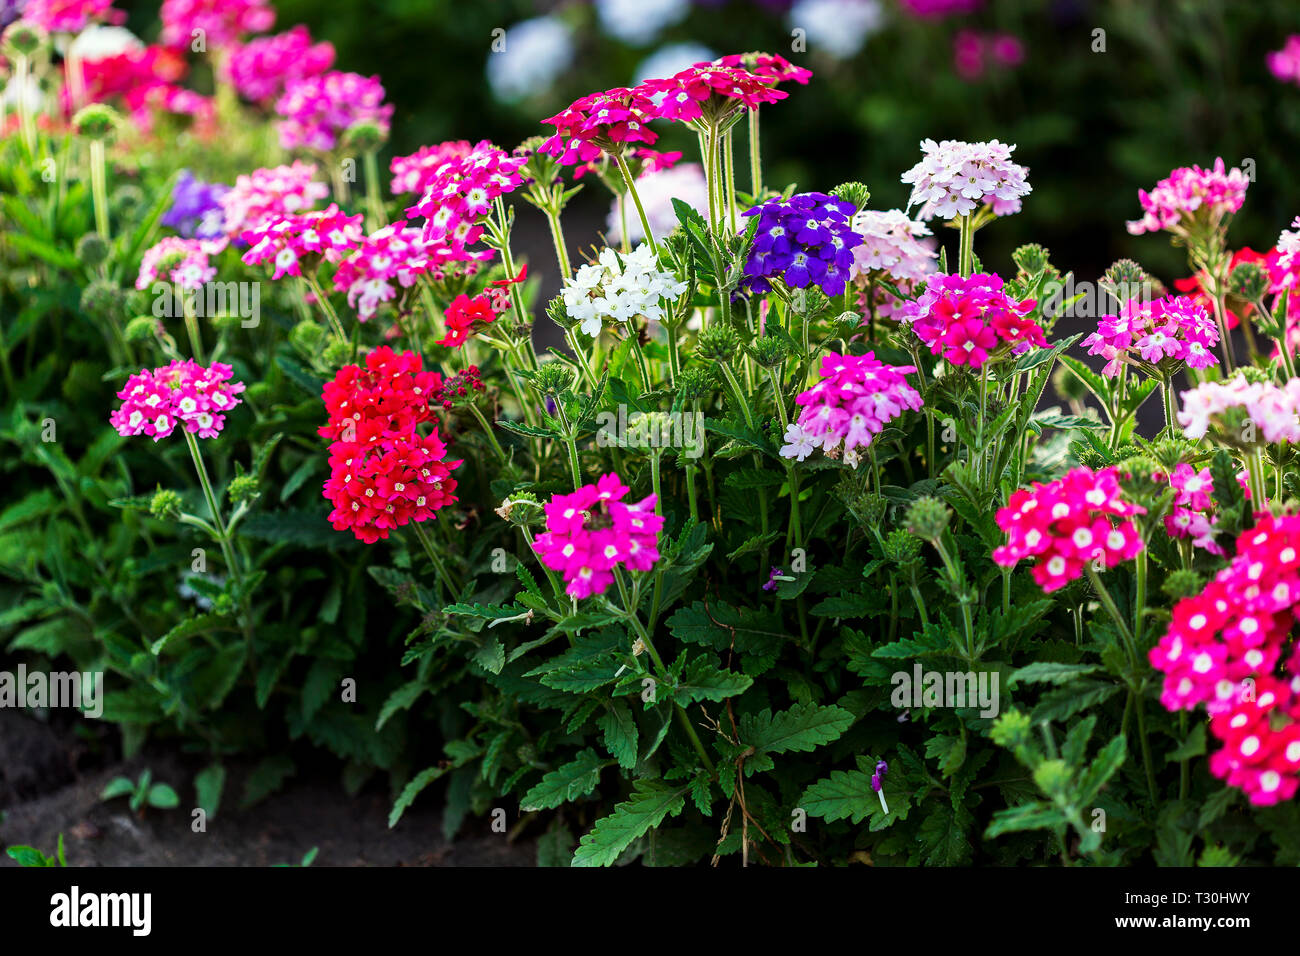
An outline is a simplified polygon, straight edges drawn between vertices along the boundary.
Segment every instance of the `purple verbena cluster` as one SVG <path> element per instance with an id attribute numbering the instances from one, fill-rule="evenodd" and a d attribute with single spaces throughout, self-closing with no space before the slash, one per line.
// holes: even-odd
<path id="1" fill-rule="evenodd" d="M 224 214 L 220 199 L 231 187 L 218 183 L 209 183 L 198 179 L 188 170 L 181 170 L 172 192 L 172 204 L 160 220 L 163 225 L 176 230 L 182 237 L 206 239 L 221 237 L 224 233 Z"/>
<path id="2" fill-rule="evenodd" d="M 788 288 L 801 289 L 817 284 L 828 297 L 844 294 L 853 261 L 852 250 L 864 240 L 851 229 L 851 219 L 858 209 L 852 202 L 817 192 L 794 194 L 788 199 L 777 197 L 749 209 L 742 215 L 760 217 L 752 246 L 745 264 L 744 290 L 750 293 L 765 294 L 771 290 L 770 279 L 780 278 Z"/>

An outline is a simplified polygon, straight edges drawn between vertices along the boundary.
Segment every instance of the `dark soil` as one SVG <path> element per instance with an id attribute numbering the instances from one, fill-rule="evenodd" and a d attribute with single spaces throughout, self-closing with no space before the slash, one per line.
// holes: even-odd
<path id="1" fill-rule="evenodd" d="M 262 866 L 300 862 L 313 847 L 318 848 L 314 866 L 531 866 L 536 860 L 535 842 L 524 838 L 513 842 L 482 823 L 469 819 L 454 842 L 443 839 L 437 789 L 426 791 L 392 831 L 386 824 L 392 801 L 386 787 L 373 784 L 354 797 L 347 796 L 337 774 L 318 770 L 292 776 L 281 791 L 245 811 L 236 806 L 249 767 L 229 762 L 223 806 L 201 834 L 191 831 L 192 777 L 199 766 L 175 753 L 151 750 L 129 761 L 106 761 L 95 756 L 75 735 L 55 729 L 19 712 L 0 709 L 0 847 L 29 844 L 51 855 L 62 833 L 68 866 Z M 142 817 L 129 809 L 126 797 L 104 802 L 99 797 L 105 785 L 117 775 L 136 779 L 145 767 L 152 771 L 154 780 L 169 783 L 181 794 L 181 806 L 173 810 L 146 810 Z M 8 856 L 0 853 L 0 866 L 17 866 Z"/>

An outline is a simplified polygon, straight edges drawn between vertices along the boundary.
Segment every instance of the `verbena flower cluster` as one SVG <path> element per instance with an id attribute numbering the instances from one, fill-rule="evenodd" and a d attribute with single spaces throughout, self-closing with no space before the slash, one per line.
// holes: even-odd
<path id="1" fill-rule="evenodd" d="M 317 166 L 297 159 L 292 164 L 258 169 L 252 173 L 238 175 L 235 184 L 219 199 L 224 213 L 226 235 L 237 239 L 246 231 L 264 229 L 285 216 L 305 212 L 330 193 L 327 185 L 316 180 Z"/>
<path id="2" fill-rule="evenodd" d="M 337 530 L 351 530 L 358 539 L 369 544 L 387 537 L 391 529 L 433 518 L 438 510 L 455 502 L 456 481 L 450 473 L 462 463 L 446 459 L 447 449 L 438 432 L 430 401 L 441 394 L 442 378 L 435 372 L 424 370 L 421 357 L 412 352 L 396 353 L 386 345 L 368 352 L 364 366 L 346 365 L 324 386 L 323 397 L 330 420 L 318 432 L 331 441 L 329 459 L 331 473 L 322 491 L 333 507 L 329 519 Z M 428 434 L 422 434 L 419 426 L 433 422 Z"/>
<path id="3" fill-rule="evenodd" d="M 355 242 L 347 238 L 354 233 L 349 224 L 345 229 L 345 246 L 350 245 L 352 250 L 338 265 L 333 277 L 333 285 L 336 290 L 346 293 L 349 305 L 356 310 L 359 321 L 366 322 L 375 315 L 381 305 L 396 298 L 400 289 L 409 289 L 415 286 L 420 276 L 435 272 L 439 266 L 455 257 L 452 252 L 440 243 L 423 241 L 420 229 L 395 224 L 383 227 Z"/>
<path id="4" fill-rule="evenodd" d="M 1165 516 L 1164 523 L 1169 536 L 1180 539 L 1191 539 L 1192 545 L 1219 556 L 1224 554 L 1223 548 L 1215 540 L 1217 532 L 1217 517 L 1213 513 L 1213 500 L 1214 484 L 1209 468 L 1198 470 L 1188 463 L 1179 463 L 1168 477 L 1168 482 L 1175 492 L 1174 506 L 1170 514 Z"/>
<path id="5" fill-rule="evenodd" d="M 1171 372 L 1180 362 L 1195 370 L 1219 364 L 1213 350 L 1219 340 L 1217 324 L 1204 305 L 1186 296 L 1170 296 L 1147 304 L 1136 298 L 1126 300 L 1115 315 L 1104 316 L 1099 322 L 1098 329 L 1082 342 L 1090 354 L 1105 357 L 1104 376 L 1116 377 L 1125 363 L 1138 360 Z"/>
<path id="6" fill-rule="evenodd" d="M 643 245 L 623 256 L 609 248 L 602 250 L 596 262 L 584 264 L 565 283 L 561 294 L 568 317 L 579 323 L 582 332 L 593 337 L 598 336 L 608 320 L 622 325 L 639 316 L 657 322 L 665 316 L 664 301 L 673 302 L 679 298 L 688 285 L 670 271 L 661 269 L 653 249 L 647 245 Z"/>
<path id="7" fill-rule="evenodd" d="M 1300 441 L 1300 379 L 1293 379 L 1281 386 L 1265 382 L 1251 382 L 1242 373 L 1225 382 L 1205 382 L 1181 394 L 1181 410 L 1178 414 L 1178 421 L 1188 438 L 1203 438 L 1213 425 L 1220 430 L 1234 429 L 1233 441 L 1250 445 L 1257 443 L 1260 438 L 1269 443 Z M 1243 414 L 1232 422 L 1225 421 L 1224 416 L 1234 409 Z"/>
<path id="8" fill-rule="evenodd" d="M 1215 576 L 1201 593 L 1177 602 L 1166 633 L 1150 653 L 1151 666 L 1165 675 L 1161 699 L 1169 710 L 1192 709 L 1203 703 L 1210 713 L 1210 731 L 1224 746 L 1210 757 L 1210 768 L 1216 777 L 1244 790 L 1254 805 L 1270 805 L 1294 796 L 1300 783 L 1300 658 L 1291 641 L 1300 605 L 1300 515 L 1263 515 L 1255 527 L 1240 534 L 1232 562 Z M 1276 677 L 1278 665 L 1284 666 L 1289 678 Z"/>
<path id="9" fill-rule="evenodd" d="M 182 237 L 209 239 L 225 235 L 225 215 L 221 200 L 231 189 L 223 184 L 203 182 L 197 178 L 188 170 L 182 170 L 173 188 L 171 205 L 161 218 L 161 224 L 177 231 Z"/>
<path id="10" fill-rule="evenodd" d="M 1108 569 L 1133 558 L 1145 548 L 1142 536 L 1132 516 L 1146 512 L 1144 508 L 1124 499 L 1115 467 L 1096 471 L 1080 465 L 1059 479 L 1045 484 L 1036 482 L 1028 489 L 1017 489 L 996 515 L 997 524 L 1008 536 L 1008 543 L 993 550 L 992 557 L 997 564 L 1009 567 L 1026 558 L 1036 561 L 1030 573 L 1046 593 L 1054 592 L 1082 575 L 1087 565 L 1094 562 Z"/>
<path id="11" fill-rule="evenodd" d="M 1142 218 L 1128 223 L 1128 231 L 1135 235 L 1162 230 L 1175 231 L 1185 228 L 1185 220 L 1199 215 L 1214 223 L 1240 210 L 1250 181 L 1240 169 L 1227 170 L 1221 157 L 1210 170 L 1195 166 L 1176 168 L 1150 191 L 1139 190 L 1139 199 L 1144 213 Z"/>
<path id="12" fill-rule="evenodd" d="M 226 67 L 231 83 L 241 96 L 253 102 L 267 104 L 279 98 L 288 83 L 325 74 L 334 65 L 335 53 L 333 45 L 326 41 L 314 43 L 306 26 L 298 25 L 285 33 L 253 39 L 235 49 L 229 59 Z"/>
<path id="13" fill-rule="evenodd" d="M 817 191 L 768 200 L 746 211 L 741 215 L 759 218 L 753 244 L 744 266 L 744 287 L 750 294 L 765 294 L 771 290 L 771 280 L 778 279 L 791 289 L 801 289 L 816 285 L 828 296 L 842 295 L 849 280 L 856 248 L 863 238 L 853 231 L 851 220 L 858 210 L 853 203 Z"/>
<path id="14" fill-rule="evenodd" d="M 454 248 L 461 250 L 479 240 L 483 231 L 480 221 L 491 209 L 495 200 L 519 187 L 524 182 L 520 171 L 526 162 L 525 158 L 511 156 L 485 140 L 463 154 L 457 148 L 444 153 L 439 164 L 427 178 L 423 177 L 424 192 L 421 199 L 406 210 L 407 218 L 424 217 L 423 235 L 426 240 L 442 240 Z"/>
<path id="15" fill-rule="evenodd" d="M 210 256 L 217 254 L 227 245 L 225 239 L 207 240 L 166 237 L 144 252 L 135 286 L 140 290 L 147 289 L 160 280 L 173 283 L 186 290 L 197 290 L 216 276 L 217 270 L 210 262 Z"/>
<path id="16" fill-rule="evenodd" d="M 623 502 L 630 489 L 622 483 L 617 474 L 609 473 L 569 494 L 557 494 L 545 505 L 546 531 L 536 536 L 533 547 L 545 567 L 562 573 L 567 593 L 577 600 L 604 593 L 614 582 L 616 568 L 625 567 L 634 571 L 648 571 L 660 557 L 658 538 L 664 519 L 655 513 L 657 498 L 653 493 L 634 505 Z"/>
<path id="17" fill-rule="evenodd" d="M 123 403 L 110 414 L 110 424 L 124 437 L 147 435 L 156 442 L 171 434 L 178 425 L 199 438 L 215 438 L 224 427 L 225 413 L 241 403 L 237 396 L 246 389 L 244 383 L 231 381 L 233 370 L 230 365 L 215 362 L 206 368 L 191 360 L 175 360 L 166 366 L 140 372 L 130 376 L 117 396 Z"/>
<path id="18" fill-rule="evenodd" d="M 331 263 L 338 263 L 363 241 L 363 216 L 359 215 L 349 216 L 332 203 L 325 210 L 285 216 L 262 228 L 246 230 L 241 238 L 251 246 L 242 258 L 247 265 L 258 265 L 272 260 L 274 266 L 273 279 L 278 279 L 285 275 L 301 276 L 303 259 L 318 256 Z"/>
<path id="19" fill-rule="evenodd" d="M 353 73 L 331 71 L 317 75 L 309 75 L 290 80 L 275 105 L 276 111 L 283 119 L 279 125 L 280 144 L 286 151 L 300 148 L 326 152 L 334 149 L 343 133 L 358 123 L 374 123 L 386 136 L 394 107 L 383 103 L 385 91 L 378 77 L 366 77 Z"/>
<path id="20" fill-rule="evenodd" d="M 922 405 L 921 395 L 906 381 L 906 374 L 917 372 L 914 366 L 890 366 L 876 359 L 873 351 L 860 356 L 831 353 L 823 356 L 820 369 L 821 379 L 817 384 L 797 396 L 796 402 L 802 409 L 797 421 L 790 424 L 785 433 L 786 444 L 780 450 L 781 456 L 802 461 L 817 447 L 829 457 L 842 457 L 845 462 L 855 467 L 861 460 L 861 450 L 867 448 L 886 425 L 907 410 L 918 410 Z"/>
<path id="21" fill-rule="evenodd" d="M 1026 179 L 1027 169 L 1011 161 L 1011 153 L 1016 148 L 995 140 L 973 143 L 947 140 L 940 143 L 928 138 L 921 143 L 924 159 L 902 175 L 902 182 L 913 185 L 908 207 L 919 205 L 918 218 L 926 220 L 936 217 L 947 219 L 972 213 L 986 203 L 997 216 L 1020 212 L 1022 200 L 1032 189 Z"/>
<path id="22" fill-rule="evenodd" d="M 394 195 L 413 194 L 423 195 L 445 164 L 461 159 L 470 153 L 474 147 L 467 140 L 457 140 L 420 148 L 416 153 L 405 156 L 395 156 L 390 162 L 391 179 L 390 190 Z"/>
<path id="23" fill-rule="evenodd" d="M 952 365 L 979 370 L 988 362 L 1006 354 L 1017 354 L 1046 344 L 1043 330 L 1029 315 L 1037 304 L 1034 300 L 1016 300 L 1006 293 L 1002 278 L 993 274 L 977 273 L 963 279 L 960 275 L 939 273 L 929 277 L 923 294 L 913 302 L 904 304 L 896 313 L 896 318 L 908 324 L 925 345 Z"/>

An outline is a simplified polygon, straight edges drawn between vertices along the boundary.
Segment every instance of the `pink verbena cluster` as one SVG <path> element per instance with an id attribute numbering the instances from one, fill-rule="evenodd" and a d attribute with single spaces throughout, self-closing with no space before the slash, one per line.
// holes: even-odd
<path id="1" fill-rule="evenodd" d="M 419 148 L 416 153 L 405 156 L 395 156 L 389 164 L 393 176 L 390 189 L 394 195 L 423 194 L 447 163 L 460 159 L 470 153 L 473 147 L 467 140 L 456 140 Z"/>
<path id="2" fill-rule="evenodd" d="M 296 160 L 292 165 L 283 165 L 272 168 L 260 168 L 249 174 L 242 174 L 237 177 L 235 185 L 220 198 L 227 236 L 237 239 L 244 231 L 264 229 L 283 217 L 304 212 L 329 194 L 329 189 L 324 183 L 315 181 L 317 165 Z"/>
<path id="3" fill-rule="evenodd" d="M 449 155 L 428 180 L 421 200 L 406 210 L 407 218 L 425 217 L 423 232 L 425 240 L 442 240 L 452 247 L 461 250 L 479 239 L 483 231 L 481 220 L 491 209 L 495 200 L 519 187 L 524 182 L 520 171 L 527 161 L 522 157 L 513 157 L 484 139 L 463 155 Z"/>
<path id="4" fill-rule="evenodd" d="M 634 89 L 617 88 L 591 94 L 578 99 L 559 113 L 540 121 L 556 128 L 556 132 L 538 147 L 539 152 L 553 156 L 565 166 L 597 160 L 606 152 L 619 153 L 627 143 L 653 144 L 658 136 L 647 125 L 657 115 L 656 105 L 648 90 L 639 87 Z"/>
<path id="5" fill-rule="evenodd" d="M 242 258 L 246 265 L 259 265 L 269 260 L 274 262 L 273 280 L 287 275 L 302 275 L 301 261 L 307 256 L 320 256 L 332 263 L 338 263 L 364 240 L 363 215 L 348 216 L 332 202 L 325 210 L 287 216 L 263 228 L 245 231 L 241 238 L 251 246 Z"/>
<path id="6" fill-rule="evenodd" d="M 1260 435 L 1266 443 L 1300 442 L 1300 379 L 1293 379 L 1281 386 L 1270 383 L 1248 381 L 1244 375 L 1239 374 L 1226 382 L 1205 382 L 1181 394 L 1181 409 L 1178 414 L 1178 421 L 1188 438 L 1198 439 L 1204 437 L 1212 424 L 1220 429 L 1236 427 L 1232 436 L 1235 442 L 1250 445 L 1256 444 Z M 1240 419 L 1230 424 L 1224 420 L 1225 413 L 1240 409 Z"/>
<path id="7" fill-rule="evenodd" d="M 256 103 L 268 103 L 279 97 L 289 82 L 323 74 L 334 65 L 335 49 L 328 41 L 313 43 L 307 27 L 299 24 L 285 33 L 254 39 L 234 50 L 226 66 L 227 74 L 236 91 L 244 98 Z"/>
<path id="8" fill-rule="evenodd" d="M 1080 465 L 1059 479 L 1046 484 L 1036 482 L 1028 489 L 1018 489 L 995 517 L 1000 528 L 1008 534 L 1008 543 L 993 550 L 993 562 L 1007 568 L 1026 558 L 1037 560 L 1030 573 L 1046 593 L 1054 592 L 1082 575 L 1087 563 L 1096 561 L 1108 569 L 1136 556 L 1145 546 L 1133 516 L 1146 510 L 1123 499 L 1115 467 L 1095 471 Z"/>
<path id="9" fill-rule="evenodd" d="M 1217 533 L 1217 516 L 1213 514 L 1213 480 L 1208 467 L 1197 471 L 1191 464 L 1179 463 L 1168 477 L 1170 486 L 1175 490 L 1174 505 L 1171 514 L 1165 516 L 1164 523 L 1167 531 L 1172 538 L 1190 538 L 1192 545 L 1219 556 L 1224 554 L 1223 548 L 1214 540 Z"/>
<path id="10" fill-rule="evenodd" d="M 125 19 L 125 13 L 111 9 L 112 0 L 28 0 L 22 11 L 22 18 L 39 26 L 47 32 L 79 33 L 92 22 L 106 21 L 112 23 L 122 23 Z"/>
<path id="11" fill-rule="evenodd" d="M 788 81 L 792 81 L 806 86 L 812 77 L 812 71 L 794 64 L 780 55 L 761 52 L 725 55 L 714 60 L 712 65 L 720 67 L 739 68 L 772 84 Z"/>
<path id="12" fill-rule="evenodd" d="M 1294 795 L 1300 782 L 1300 676 L 1300 649 L 1290 646 L 1300 604 L 1300 515 L 1263 516 L 1255 527 L 1240 534 L 1232 563 L 1217 574 L 1201 593 L 1177 602 L 1166 634 L 1150 652 L 1151 665 L 1165 675 L 1161 699 L 1168 710 L 1190 709 L 1204 703 L 1211 717 L 1210 732 L 1225 745 L 1209 758 L 1212 774 L 1243 790 L 1255 805 L 1270 805 Z M 1280 663 L 1288 674 L 1281 679 L 1275 674 Z"/>
<path id="13" fill-rule="evenodd" d="M 241 402 L 236 396 L 246 388 L 243 383 L 230 381 L 233 369 L 230 365 L 214 363 L 206 369 L 192 360 L 177 360 L 164 367 L 142 371 L 131 376 L 117 395 L 123 404 L 110 414 L 110 424 L 123 436 L 149 435 L 156 442 L 171 434 L 178 424 L 199 438 L 215 438 L 224 426 L 225 413 Z"/>
<path id="14" fill-rule="evenodd" d="M 222 49 L 236 46 L 245 35 L 264 32 L 274 24 L 275 12 L 266 0 L 164 0 L 160 13 L 162 23 L 161 42 L 174 48 L 189 46 L 201 36 L 207 49 Z"/>
<path id="15" fill-rule="evenodd" d="M 935 271 L 937 254 L 932 245 L 922 240 L 931 234 L 929 228 L 922 222 L 909 219 L 904 212 L 896 209 L 885 211 L 860 210 L 851 218 L 851 228 L 862 240 L 853 250 L 852 277 L 857 278 L 872 272 L 880 272 L 896 284 L 902 284 L 902 291 L 909 291 L 909 287 Z"/>
<path id="16" fill-rule="evenodd" d="M 770 63 L 762 76 L 738 65 L 722 66 L 703 62 L 666 78 L 646 80 L 637 90 L 656 98 L 653 117 L 690 123 L 701 118 L 717 122 L 741 108 L 756 109 L 762 105 L 787 98 L 788 94 L 775 88 L 775 71 Z"/>
<path id="17" fill-rule="evenodd" d="M 995 274 L 976 273 L 964 279 L 960 275 L 938 273 L 928 279 L 925 292 L 916 300 L 897 309 L 897 317 L 906 322 L 935 355 L 941 354 L 950 364 L 978 370 L 987 362 L 1008 354 L 1020 354 L 1032 347 L 1042 347 L 1047 343 L 1041 326 L 1026 316 L 1036 307 L 1036 300 L 1017 300 L 1005 293 L 1003 280 Z"/>
<path id="18" fill-rule="evenodd" d="M 278 127 L 280 144 L 285 150 L 308 149 L 325 152 L 334 149 L 343 133 L 354 125 L 363 122 L 374 123 L 387 135 L 394 108 L 393 104 L 384 104 L 385 91 L 378 76 L 366 77 L 350 72 L 330 71 L 322 74 L 290 80 L 275 105 L 276 112 L 283 118 Z"/>
<path id="19" fill-rule="evenodd" d="M 1280 81 L 1294 83 L 1300 86 L 1300 34 L 1292 34 L 1287 37 L 1282 49 L 1267 54 L 1266 63 L 1271 73 Z"/>
<path id="20" fill-rule="evenodd" d="M 562 572 L 568 595 L 580 599 L 603 593 L 614 581 L 614 572 L 621 565 L 635 571 L 648 571 L 659 558 L 658 536 L 665 519 L 655 513 L 656 497 L 653 493 L 634 505 L 622 502 L 630 489 L 622 484 L 617 474 L 609 473 L 570 494 L 556 494 L 545 508 L 547 530 L 536 537 L 533 546 L 543 565 L 552 570 Z"/>
<path id="21" fill-rule="evenodd" d="M 380 229 L 360 240 L 351 254 L 340 262 L 333 278 L 334 289 L 347 294 L 349 305 L 357 311 L 359 321 L 364 322 L 373 317 L 381 304 L 396 298 L 399 288 L 406 289 L 415 285 L 419 276 L 432 273 L 443 263 L 463 260 L 464 255 L 439 241 L 425 242 L 418 228 L 393 224 Z M 489 252 L 475 254 L 485 258 Z"/>
<path id="22" fill-rule="evenodd" d="M 210 264 L 209 257 L 220 253 L 226 246 L 226 240 L 187 239 L 173 236 L 164 238 L 144 252 L 135 285 L 138 290 L 147 289 L 161 278 L 186 290 L 197 290 L 215 277 L 217 269 Z"/>
<path id="23" fill-rule="evenodd" d="M 1116 377 L 1125 362 L 1141 361 L 1168 371 L 1176 370 L 1176 363 L 1185 363 L 1188 367 L 1199 369 L 1218 364 L 1213 351 L 1219 340 L 1217 324 L 1204 305 L 1187 296 L 1168 296 L 1150 304 L 1132 298 L 1125 302 L 1117 314 L 1105 316 L 1099 322 L 1098 329 L 1082 342 L 1091 355 L 1100 355 L 1107 360 L 1102 374 L 1108 377 Z"/>
<path id="24" fill-rule="evenodd" d="M 927 220 L 936 216 L 947 219 L 972 213 L 983 204 L 988 204 L 994 214 L 1001 216 L 1020 212 L 1022 197 L 1029 194 L 1031 188 L 1026 179 L 1028 170 L 1010 160 L 1016 146 L 1003 144 L 996 140 L 986 142 L 936 141 L 927 138 L 920 145 L 925 158 L 901 176 L 901 181 L 913 185 L 908 207 L 920 204 L 918 219 Z"/>
<path id="25" fill-rule="evenodd" d="M 823 356 L 820 370 L 821 381 L 796 397 L 796 403 L 803 408 L 796 422 L 789 424 L 785 435 L 786 445 L 780 450 L 781 456 L 802 461 L 817 447 L 832 458 L 843 454 L 844 462 L 856 467 L 861 457 L 860 450 L 868 447 L 885 426 L 907 409 L 916 410 L 923 404 L 920 394 L 906 382 L 905 375 L 917 371 L 914 366 L 889 366 L 876 359 L 872 351 L 860 356 L 831 353 Z"/>
<path id="26" fill-rule="evenodd" d="M 364 366 L 346 365 L 322 389 L 329 420 L 318 432 L 331 441 L 329 462 L 331 471 L 322 492 L 333 506 L 329 519 L 336 530 L 351 530 L 358 539 L 370 544 L 387 537 L 390 529 L 433 518 L 438 510 L 455 502 L 456 481 L 450 475 L 462 462 L 446 460 L 447 447 L 439 435 L 429 402 L 442 392 L 442 378 L 435 372 L 425 371 L 420 356 L 412 352 L 397 353 L 385 346 L 367 353 Z M 427 436 L 418 427 L 431 421 L 435 424 Z"/>
<path id="27" fill-rule="evenodd" d="M 1226 216 L 1240 210 L 1250 181 L 1237 167 L 1227 172 L 1222 158 L 1217 158 L 1211 170 L 1196 166 L 1176 168 L 1150 191 L 1139 190 L 1139 200 L 1144 211 L 1143 218 L 1127 223 L 1128 232 L 1135 235 L 1163 230 L 1186 232 L 1185 219 L 1200 218 L 1215 226 Z"/>

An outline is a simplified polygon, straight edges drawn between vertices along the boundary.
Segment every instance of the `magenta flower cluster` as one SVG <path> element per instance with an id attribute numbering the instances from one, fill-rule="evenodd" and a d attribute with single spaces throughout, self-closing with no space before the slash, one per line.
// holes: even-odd
<path id="1" fill-rule="evenodd" d="M 1199 369 L 1218 364 L 1213 349 L 1219 340 L 1217 324 L 1203 305 L 1188 296 L 1169 296 L 1147 304 L 1137 299 L 1129 299 L 1115 315 L 1102 317 L 1097 330 L 1082 342 L 1089 353 L 1107 359 L 1102 373 L 1108 377 L 1116 377 L 1124 363 L 1139 360 L 1153 366 L 1169 367 L 1173 363 L 1185 363 L 1189 368 Z"/>
<path id="2" fill-rule="evenodd" d="M 1202 216 L 1215 225 L 1225 216 L 1237 212 L 1243 204 L 1249 181 L 1241 169 L 1226 170 L 1223 158 L 1218 158 L 1212 168 L 1206 169 L 1196 166 L 1176 168 L 1151 190 L 1139 190 L 1139 199 L 1144 213 L 1141 219 L 1127 223 L 1129 233 L 1136 235 L 1164 230 L 1175 231 L 1186 230 L 1184 219 Z"/>
<path id="3" fill-rule="evenodd" d="M 331 71 L 320 75 L 308 76 L 290 81 L 275 106 L 276 112 L 283 118 L 279 125 L 280 144 L 285 150 L 308 149 L 325 152 L 334 149 L 343 133 L 360 122 L 375 123 L 386 136 L 394 107 L 383 103 L 385 91 L 377 76 L 368 78 L 354 73 Z"/>
<path id="4" fill-rule="evenodd" d="M 1016 300 L 1005 292 L 1003 279 L 995 274 L 977 273 L 965 278 L 957 274 L 940 274 L 929 277 L 924 293 L 914 302 L 906 303 L 896 311 L 896 317 L 909 324 L 917 335 L 936 355 L 941 354 L 950 364 L 978 370 L 991 359 L 1003 354 L 1018 354 L 1046 344 L 1043 330 L 1029 315 L 1036 306 L 1036 300 Z"/>
<path id="5" fill-rule="evenodd" d="M 214 363 L 206 369 L 192 360 L 177 360 L 164 367 L 142 371 L 130 377 L 117 395 L 123 404 L 110 414 L 110 424 L 124 437 L 148 435 L 156 442 L 171 434 L 178 425 L 200 438 L 215 438 L 224 426 L 225 414 L 241 402 L 236 396 L 245 389 L 244 383 L 231 381 L 233 371 L 230 365 Z"/>

